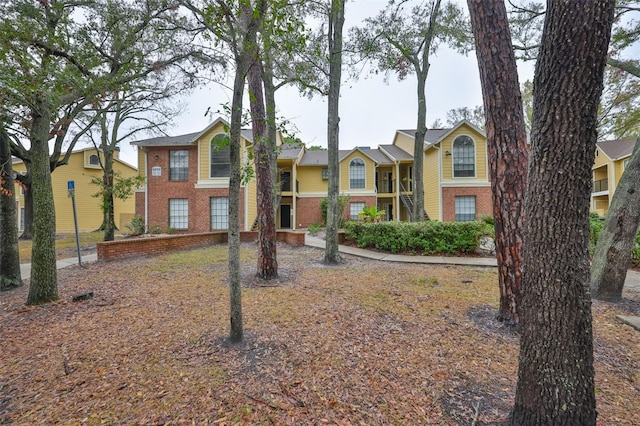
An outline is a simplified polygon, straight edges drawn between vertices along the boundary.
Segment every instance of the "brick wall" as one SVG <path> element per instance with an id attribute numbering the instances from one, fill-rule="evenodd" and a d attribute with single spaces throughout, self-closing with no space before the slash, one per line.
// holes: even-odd
<path id="1" fill-rule="evenodd" d="M 188 147 L 147 147 L 147 159 L 148 165 L 147 176 L 148 206 L 147 227 L 151 230 L 158 226 L 162 232 L 169 227 L 169 199 L 187 199 L 189 215 L 187 229 L 175 229 L 175 233 L 205 233 L 211 231 L 210 218 L 210 198 L 218 196 L 228 197 L 228 188 L 202 188 L 198 189 L 194 187 L 198 180 L 198 152 L 196 146 Z M 189 153 L 189 173 L 188 180 L 180 181 L 169 181 L 169 158 L 170 150 L 187 149 Z M 240 229 L 244 231 L 244 188 L 240 188 Z M 136 193 L 136 212 L 140 212 L 144 216 L 144 193 L 140 193 L 140 201 Z M 151 176 L 151 169 L 156 166 L 161 168 L 161 176 Z"/>
<path id="2" fill-rule="evenodd" d="M 324 223 L 321 212 L 321 202 L 324 197 L 313 197 L 311 198 L 299 198 L 296 203 L 296 219 L 297 221 L 296 226 L 299 228 L 306 228 L 313 223 Z"/>
<path id="3" fill-rule="evenodd" d="M 455 221 L 455 196 L 476 196 L 476 218 L 478 218 L 482 215 L 493 215 L 492 198 L 491 188 L 487 186 L 488 187 L 446 187 L 442 188 L 443 217 L 443 221 Z"/>
<path id="4" fill-rule="evenodd" d="M 226 243 L 228 235 L 226 231 L 163 236 L 152 236 L 97 243 L 97 254 L 98 260 L 111 260 L 121 258 L 131 258 L 143 255 L 156 255 L 175 251 L 191 249 Z M 305 240 L 305 232 L 287 231 L 277 231 L 277 241 L 283 242 L 297 246 L 304 246 Z M 258 232 L 240 232 L 241 241 L 248 242 L 255 241 L 258 237 Z"/>

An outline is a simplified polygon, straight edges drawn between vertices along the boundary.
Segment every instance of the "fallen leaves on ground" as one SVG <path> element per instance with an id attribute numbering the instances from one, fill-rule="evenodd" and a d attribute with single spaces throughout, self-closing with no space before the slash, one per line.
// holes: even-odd
<path id="1" fill-rule="evenodd" d="M 513 402 L 517 370 L 518 336 L 493 320 L 498 297 L 496 269 L 386 263 L 347 256 L 341 266 L 323 266 L 321 249 L 278 246 L 280 279 L 269 284 L 255 279 L 256 245 L 242 245 L 244 340 L 240 345 L 228 343 L 227 248 L 217 247 L 148 258 L 93 264 L 58 271 L 60 301 L 39 307 L 25 307 L 27 287 L 0 294 L 0 319 L 2 326 L 0 357 L 0 423 L 26 424 L 217 424 L 331 424 L 335 425 L 418 424 L 456 425 L 495 424 L 505 419 Z M 630 293 L 621 305 L 593 302 L 598 420 L 600 425 L 637 425 L 640 355 L 640 333 L 616 320 L 615 315 L 640 313 L 640 295 Z M 72 297 L 93 291 L 95 297 L 73 304 Z"/>

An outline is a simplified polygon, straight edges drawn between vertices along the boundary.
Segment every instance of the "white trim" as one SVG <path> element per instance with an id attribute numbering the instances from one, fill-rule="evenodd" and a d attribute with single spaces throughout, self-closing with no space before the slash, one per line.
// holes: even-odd
<path id="1" fill-rule="evenodd" d="M 197 179 L 199 180 L 201 176 L 201 162 L 202 148 L 202 144 L 200 140 L 198 138 L 197 143 Z"/>
<path id="2" fill-rule="evenodd" d="M 445 181 L 441 182 L 440 186 L 443 187 L 490 187 L 491 183 L 487 181 L 482 181 L 474 180 L 472 181 Z"/>
<path id="3" fill-rule="evenodd" d="M 443 161 L 442 157 L 443 153 L 441 147 L 437 147 L 439 148 L 435 148 L 438 152 L 438 168 L 439 166 L 438 175 L 438 183 L 439 181 L 438 190 L 438 216 L 439 214 L 438 220 L 443 221 L 443 198 L 442 193 L 443 171 Z"/>
<path id="4" fill-rule="evenodd" d="M 592 193 L 592 198 L 596 197 L 601 196 L 609 195 L 609 191 L 607 190 L 605 191 L 603 191 Z"/>
<path id="5" fill-rule="evenodd" d="M 223 188 L 228 188 L 230 179 L 228 178 L 215 178 L 217 179 L 203 180 L 199 180 L 194 184 L 194 188 L 199 189 Z"/>
<path id="6" fill-rule="evenodd" d="M 609 178 L 608 185 L 608 189 L 610 190 L 612 197 L 615 192 L 616 188 L 615 175 L 616 177 L 615 168 L 615 161 L 613 161 L 612 160 L 611 167 L 607 169 L 610 170 L 613 178 Z M 609 201 L 610 205 L 611 201 Z"/>
<path id="7" fill-rule="evenodd" d="M 248 202 L 249 193 L 248 186 L 248 185 L 244 187 L 244 210 L 243 208 L 244 214 L 244 227 L 245 231 L 250 231 L 249 226 Z M 257 207 L 257 202 L 256 204 L 256 209 Z M 257 187 L 256 190 L 257 192 Z M 257 210 L 256 213 L 257 215 Z"/>

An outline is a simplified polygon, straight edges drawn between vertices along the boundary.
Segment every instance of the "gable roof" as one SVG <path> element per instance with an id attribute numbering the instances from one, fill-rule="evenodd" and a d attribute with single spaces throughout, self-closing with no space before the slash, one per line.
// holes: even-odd
<path id="1" fill-rule="evenodd" d="M 131 145 L 136 146 L 178 146 L 191 145 L 197 141 L 201 137 L 218 125 L 222 124 L 228 127 L 229 125 L 226 120 L 218 117 L 204 129 L 200 131 L 177 136 L 164 136 L 130 142 Z M 253 138 L 252 129 L 245 129 L 241 129 L 241 137 L 253 144 Z"/>
<path id="2" fill-rule="evenodd" d="M 596 146 L 612 160 L 617 160 L 631 155 L 636 142 L 636 138 L 631 138 L 627 139 L 614 140 L 598 142 L 597 141 Z"/>
<path id="3" fill-rule="evenodd" d="M 277 157 L 279 159 L 294 159 L 298 158 L 300 154 L 303 149 L 302 145 L 295 143 L 285 143 L 280 146 L 280 151 Z"/>
<path id="4" fill-rule="evenodd" d="M 372 149 L 368 147 L 357 147 L 350 150 L 339 150 L 339 161 L 343 161 L 351 152 L 359 151 L 376 163 L 379 164 L 393 164 L 393 160 L 386 155 L 385 153 L 378 149 Z M 321 150 L 306 151 L 298 164 L 302 166 L 324 166 L 328 165 L 328 150 L 325 149 Z"/>
<path id="5" fill-rule="evenodd" d="M 486 133 L 481 129 L 466 119 L 456 122 L 451 128 L 433 129 L 427 129 L 425 136 L 425 150 L 437 144 L 463 125 L 467 125 L 486 138 Z M 411 138 L 415 138 L 416 129 L 402 129 L 397 131 L 397 133 L 401 133 Z"/>
<path id="6" fill-rule="evenodd" d="M 392 159 L 399 160 L 413 160 L 413 156 L 405 151 L 401 148 L 395 145 L 379 145 L 379 149 L 384 152 L 388 157 L 389 155 Z"/>

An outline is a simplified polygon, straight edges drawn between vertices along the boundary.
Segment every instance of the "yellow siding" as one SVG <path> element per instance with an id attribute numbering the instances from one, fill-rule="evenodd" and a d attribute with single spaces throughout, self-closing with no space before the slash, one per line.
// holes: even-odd
<path id="1" fill-rule="evenodd" d="M 365 188 L 353 190 L 358 192 L 363 191 L 374 191 L 375 183 L 374 181 L 375 177 L 375 164 L 373 160 L 359 150 L 355 150 L 340 161 L 340 192 L 347 192 L 351 191 L 350 184 L 350 176 L 349 171 L 350 163 L 353 159 L 358 158 L 362 159 L 365 164 Z"/>
<path id="2" fill-rule="evenodd" d="M 219 134 L 226 134 L 224 124 L 220 122 L 206 133 L 199 138 L 197 142 L 198 144 L 199 166 L 199 180 L 210 180 L 211 141 L 213 137 Z M 241 137 L 241 158 L 244 158 L 248 143 L 245 139 Z"/>
<path id="3" fill-rule="evenodd" d="M 146 154 L 144 150 L 142 148 L 138 148 L 137 152 L 137 156 L 138 174 L 141 176 L 146 176 L 145 161 Z"/>
<path id="4" fill-rule="evenodd" d="M 257 184 L 255 179 L 251 179 L 251 181 L 247 183 L 246 189 L 248 193 L 246 219 L 247 217 L 247 227 L 250 228 L 254 221 L 257 216 Z"/>
<path id="5" fill-rule="evenodd" d="M 395 145 L 401 148 L 409 154 L 413 154 L 414 150 L 414 138 L 408 136 L 404 134 L 396 133 L 394 144 Z"/>
<path id="6" fill-rule="evenodd" d="M 475 144 L 476 170 L 476 175 L 475 179 L 484 181 L 488 180 L 487 171 L 487 160 L 486 141 L 485 137 L 467 125 L 463 124 L 453 132 L 443 139 L 440 144 L 441 148 L 443 180 L 453 180 L 453 155 L 447 157 L 446 152 L 453 153 L 453 142 L 455 138 L 461 135 L 465 135 L 470 137 L 474 140 Z"/>
<path id="7" fill-rule="evenodd" d="M 440 190 L 439 181 L 439 167 L 438 160 L 440 151 L 433 149 L 427 151 L 424 160 L 425 169 L 424 170 L 424 193 L 425 209 L 431 220 L 440 219 L 439 214 L 440 209 L 439 202 L 440 204 L 439 194 Z"/>
<path id="8" fill-rule="evenodd" d="M 609 158 L 598 148 L 596 150 L 596 156 L 594 162 L 593 169 L 597 168 L 603 165 L 609 165 L 611 162 Z"/>
<path id="9" fill-rule="evenodd" d="M 624 171 L 624 158 L 623 160 L 619 160 L 615 161 L 615 186 L 616 188 Z"/>
<path id="10" fill-rule="evenodd" d="M 322 180 L 322 169 L 328 166 L 297 166 L 297 179 L 299 182 L 299 190 L 301 194 L 308 193 L 327 193 L 328 189 L 328 180 Z"/>
<path id="11" fill-rule="evenodd" d="M 73 179 L 75 187 L 75 199 L 79 232 L 95 231 L 102 223 L 103 216 L 100 206 L 101 199 L 91 196 L 99 191 L 98 186 L 91 184 L 92 176 L 101 177 L 103 173 L 101 168 L 85 168 L 85 151 L 79 151 L 72 154 L 67 165 L 56 168 L 52 174 L 52 184 L 56 217 L 56 232 L 74 232 L 74 220 L 72 202 L 68 197 L 67 182 Z M 125 224 L 129 222 L 135 212 L 135 196 L 123 201 L 116 199 L 114 202 L 116 226 L 122 231 Z M 131 177 L 137 175 L 137 169 L 114 159 L 114 171 L 118 171 L 124 177 Z M 13 166 L 17 172 L 25 170 L 24 164 L 18 163 Z M 24 197 L 20 196 L 20 207 L 24 207 Z"/>

